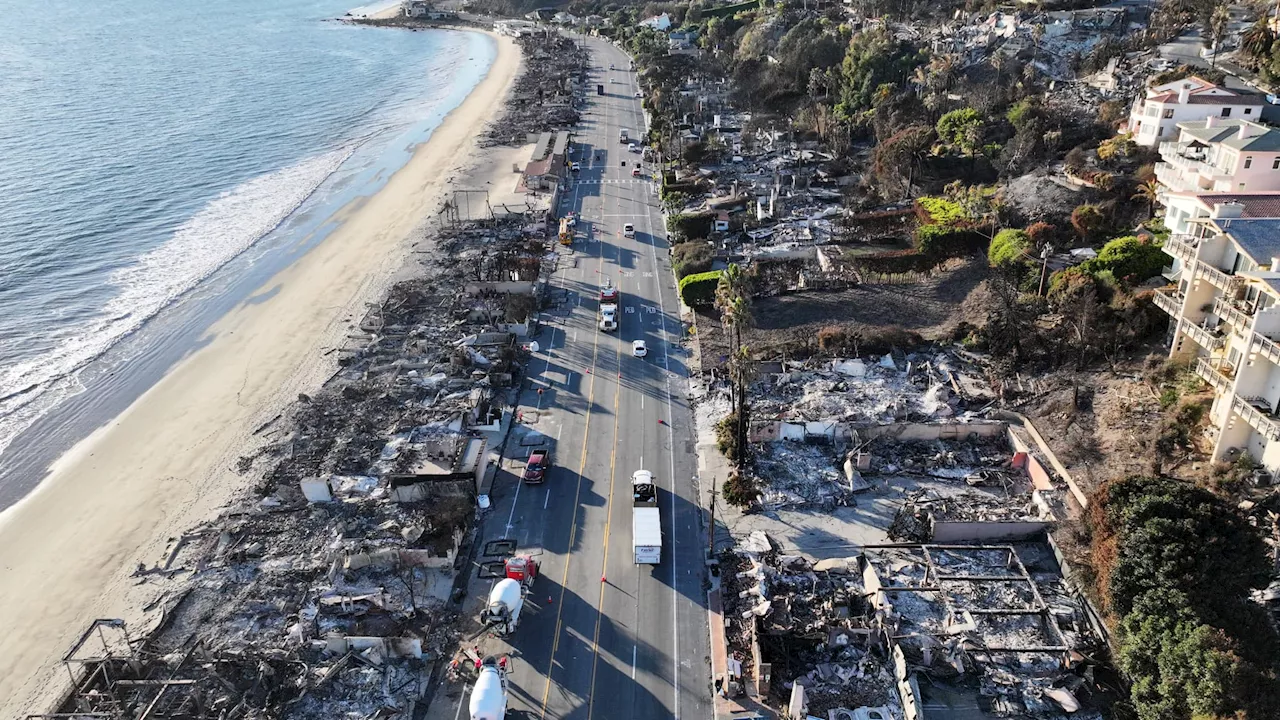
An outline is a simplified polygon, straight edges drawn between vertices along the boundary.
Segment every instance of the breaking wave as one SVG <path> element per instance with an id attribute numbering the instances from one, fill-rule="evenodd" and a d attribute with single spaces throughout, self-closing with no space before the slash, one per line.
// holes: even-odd
<path id="1" fill-rule="evenodd" d="M 61 337 L 50 352 L 0 369 L 0 454 L 22 432 L 50 408 L 82 389 L 74 374 L 144 324 L 159 311 L 218 270 L 283 222 L 351 156 L 357 145 L 352 145 L 314 156 L 286 168 L 255 177 L 212 200 L 179 226 L 166 242 L 139 257 L 136 262 L 113 273 L 107 282 L 117 291 L 93 319 L 56 330 Z"/>

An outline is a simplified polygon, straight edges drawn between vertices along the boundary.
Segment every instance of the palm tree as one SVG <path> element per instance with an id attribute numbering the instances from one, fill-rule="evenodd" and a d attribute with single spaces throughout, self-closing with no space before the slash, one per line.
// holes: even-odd
<path id="1" fill-rule="evenodd" d="M 1138 186 L 1137 190 L 1133 195 L 1131 199 L 1147 202 L 1149 210 L 1149 219 L 1154 218 L 1155 214 L 1155 206 L 1158 200 L 1160 185 L 1155 179 L 1150 179 Z"/>
<path id="2" fill-rule="evenodd" d="M 1261 59 L 1269 55 L 1276 37 L 1269 24 L 1267 16 L 1263 16 L 1241 34 L 1241 47 L 1256 65 Z"/>
<path id="3" fill-rule="evenodd" d="M 1230 14 L 1226 4 L 1221 4 L 1216 6 L 1213 10 L 1209 20 L 1209 24 L 1213 43 L 1212 47 L 1213 51 L 1213 55 L 1210 66 L 1216 68 L 1216 60 L 1230 20 Z"/>
<path id="4" fill-rule="evenodd" d="M 745 466 L 746 454 L 746 386 L 750 381 L 753 371 L 749 356 L 742 342 L 742 328 L 751 323 L 751 311 L 747 277 L 735 262 L 722 272 L 716 291 L 716 305 L 721 311 L 722 323 L 730 335 L 732 347 L 729 366 L 731 391 L 731 406 L 736 418 L 736 445 L 738 449 L 735 460 L 740 474 Z"/>

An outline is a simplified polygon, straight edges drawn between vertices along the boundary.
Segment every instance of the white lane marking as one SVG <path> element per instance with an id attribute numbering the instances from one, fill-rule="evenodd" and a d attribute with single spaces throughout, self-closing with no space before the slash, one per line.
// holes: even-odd
<path id="1" fill-rule="evenodd" d="M 672 623 L 673 651 L 672 655 L 673 667 L 674 709 L 674 719 L 679 720 L 680 716 L 679 646 L 678 595 L 676 586 L 677 568 L 677 555 L 673 536 L 672 560 L 671 565 Z M 666 423 L 670 446 L 670 474 L 672 485 L 670 506 L 673 529 L 675 524 L 676 475 L 674 461 L 675 450 L 672 417 Z M 669 351 L 670 343 L 667 323 L 662 323 L 663 341 L 663 359 L 665 374 L 666 407 L 670 413 L 672 407 L 670 381 Z M 656 244 L 653 244 L 651 255 L 652 264 L 656 279 L 659 271 Z M 661 284 L 659 281 L 658 289 L 659 311 L 664 319 L 666 316 Z M 648 211 L 645 217 L 646 229 L 650 237 L 654 237 L 653 232 L 652 212 Z"/>
<path id="2" fill-rule="evenodd" d="M 513 520 L 515 511 L 518 504 L 518 498 L 521 487 L 523 484 L 523 478 L 517 478 L 517 487 L 515 495 L 513 498 L 512 506 L 506 526 L 504 536 L 509 536 L 513 525 Z"/>
<path id="3" fill-rule="evenodd" d="M 467 696 L 467 691 L 470 685 L 464 682 L 464 687 L 455 714 L 455 720 L 458 720 L 460 717 L 461 708 Z"/>
<path id="4" fill-rule="evenodd" d="M 633 681 L 636 679 L 637 657 L 638 652 L 637 650 L 637 646 L 633 645 L 633 654 L 631 672 L 631 677 Z"/>

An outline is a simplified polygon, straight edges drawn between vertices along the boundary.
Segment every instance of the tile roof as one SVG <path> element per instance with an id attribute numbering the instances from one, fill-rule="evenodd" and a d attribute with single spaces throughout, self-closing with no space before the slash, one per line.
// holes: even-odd
<path id="1" fill-rule="evenodd" d="M 1280 257 L 1280 219 L 1219 219 L 1213 222 L 1239 246 L 1242 252 L 1259 265 L 1269 265 L 1273 257 Z"/>
<path id="2" fill-rule="evenodd" d="M 1188 99 L 1188 104 L 1219 105 L 1243 105 L 1260 106 L 1264 104 L 1264 100 L 1260 96 L 1254 95 L 1215 95 L 1191 94 Z"/>
<path id="3" fill-rule="evenodd" d="M 1238 203 L 1244 206 L 1242 215 L 1244 219 L 1280 218 L 1280 193 L 1213 193 L 1194 195 L 1195 199 L 1202 203 L 1205 207 L 1212 209 L 1215 204 L 1224 203 Z"/>

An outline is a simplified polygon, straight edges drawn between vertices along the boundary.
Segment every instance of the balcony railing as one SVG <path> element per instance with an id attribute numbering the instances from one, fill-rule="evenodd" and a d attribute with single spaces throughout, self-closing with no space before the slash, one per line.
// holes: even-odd
<path id="1" fill-rule="evenodd" d="M 1178 283 L 1184 267 L 1175 268 L 1173 265 L 1162 267 L 1162 276 L 1172 283 Z"/>
<path id="2" fill-rule="evenodd" d="M 1243 331 L 1247 330 L 1252 325 L 1252 313 L 1247 312 L 1232 305 L 1230 301 L 1222 296 L 1214 300 L 1213 309 L 1213 313 L 1231 325 Z"/>
<path id="3" fill-rule="evenodd" d="M 1260 355 L 1274 364 L 1280 365 L 1280 344 L 1260 334 L 1255 332 L 1252 337 L 1250 345 L 1250 351 L 1251 353 Z"/>
<path id="4" fill-rule="evenodd" d="M 1196 362 L 1194 368 L 1195 373 L 1209 384 L 1218 392 L 1229 392 L 1231 387 L 1231 376 L 1220 371 L 1218 367 L 1221 363 L 1220 359 L 1200 358 Z M 1225 370 L 1230 371 L 1229 366 L 1224 366 Z"/>
<path id="5" fill-rule="evenodd" d="M 1171 291 L 1165 291 L 1157 290 L 1154 295 L 1153 301 L 1158 308 L 1175 318 L 1180 317 L 1185 296 L 1175 290 Z"/>
<path id="6" fill-rule="evenodd" d="M 1242 277 L 1228 274 L 1206 263 L 1198 263 L 1195 270 L 1197 278 L 1203 278 L 1207 280 L 1215 286 L 1224 291 L 1233 293 L 1243 284 L 1244 280 Z"/>
<path id="7" fill-rule="evenodd" d="M 1253 428 L 1271 440 L 1280 440 L 1280 420 L 1267 411 L 1261 409 L 1243 397 L 1237 396 L 1233 398 L 1232 410 L 1241 417 Z"/>
<path id="8" fill-rule="evenodd" d="M 1192 340 L 1207 350 L 1214 351 L 1222 348 L 1226 342 L 1226 338 L 1221 332 L 1209 330 L 1189 321 L 1183 321 L 1180 327 Z"/>
<path id="9" fill-rule="evenodd" d="M 1164 186 L 1173 187 L 1179 184 L 1180 172 L 1178 168 L 1167 162 L 1157 162 L 1154 167 L 1156 179 Z"/>
<path id="10" fill-rule="evenodd" d="M 1163 246 L 1165 252 L 1185 262 L 1189 262 L 1195 259 L 1199 244 L 1200 239 L 1194 236 L 1185 234 L 1176 234 L 1169 237 L 1165 242 Z"/>

